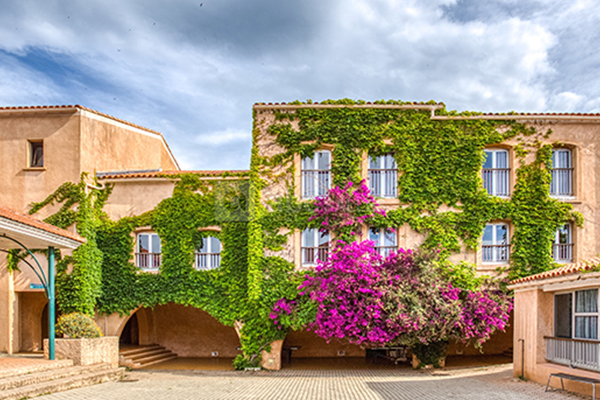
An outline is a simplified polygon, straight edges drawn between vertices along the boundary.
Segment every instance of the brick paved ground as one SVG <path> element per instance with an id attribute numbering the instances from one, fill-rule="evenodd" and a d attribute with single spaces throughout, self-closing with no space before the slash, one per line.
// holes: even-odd
<path id="1" fill-rule="evenodd" d="M 131 400 L 170 399 L 233 399 L 256 400 L 316 399 L 333 400 L 358 399 L 381 400 L 410 399 L 462 399 L 509 400 L 542 399 L 547 400 L 582 398 L 561 392 L 544 393 L 544 386 L 529 382 L 523 382 L 513 379 L 510 366 L 448 371 L 424 371 L 402 370 L 395 371 L 375 370 L 312 371 L 308 370 L 286 370 L 275 372 L 193 371 L 155 371 L 129 372 L 123 382 L 112 382 L 45 396 L 42 400 L 121 399 Z"/>

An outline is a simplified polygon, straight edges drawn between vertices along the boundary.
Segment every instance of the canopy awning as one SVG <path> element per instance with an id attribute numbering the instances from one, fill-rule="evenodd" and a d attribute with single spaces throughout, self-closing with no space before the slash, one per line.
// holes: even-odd
<path id="1" fill-rule="evenodd" d="M 30 249 L 41 249 L 49 247 L 64 249 L 75 249 L 85 242 L 84 238 L 76 234 L 49 224 L 24 214 L 19 213 L 7 207 L 0 206 L 0 248 L 5 249 L 9 249 L 22 248 L 17 243 L 2 236 L 7 236 L 18 241 L 26 247 Z"/>

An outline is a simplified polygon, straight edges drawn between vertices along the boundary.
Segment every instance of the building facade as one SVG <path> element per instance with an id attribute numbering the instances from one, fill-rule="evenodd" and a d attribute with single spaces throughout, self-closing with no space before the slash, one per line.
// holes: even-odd
<path id="1" fill-rule="evenodd" d="M 325 195 L 330 188 L 363 181 L 388 214 L 373 225 L 364 224 L 359 238 L 372 241 L 381 254 L 424 246 L 437 249 L 453 263 L 470 262 L 480 274 L 493 275 L 500 269 L 513 278 L 549 269 L 557 263 L 571 263 L 589 259 L 600 251 L 596 235 L 598 199 L 595 187 L 600 116 L 582 114 L 461 114 L 446 111 L 442 103 L 423 104 L 384 102 L 377 104 L 343 101 L 320 104 L 255 104 L 252 157 L 249 171 L 181 171 L 160 134 L 79 106 L 8 109 L 0 109 L 0 150 L 4 170 L 0 203 L 25 213 L 32 203 L 42 201 L 65 182 L 79 182 L 83 173 L 88 173 L 87 192 L 111 189 L 102 210 L 112 222 L 99 230 L 98 248 L 105 253 L 102 263 L 102 293 L 96 297 L 97 321 L 105 334 L 120 336 L 127 345 L 159 343 L 181 356 L 230 358 L 239 354 L 240 345 L 251 354 L 258 329 L 251 329 L 249 310 L 280 294 L 273 270 L 288 274 L 301 273 L 326 257 L 334 238 L 311 223 L 307 211 L 316 197 Z M 25 271 L 11 274 L 2 266 L 0 282 L 0 311 L 17 322 L 0 334 L 0 351 L 39 351 L 43 334 L 44 295 L 30 285 L 36 280 Z M 269 338 L 280 342 L 263 358 L 275 368 L 280 362 L 276 346 L 296 349 L 293 357 L 364 357 L 365 349 L 342 342 L 327 342 L 306 331 L 293 331 L 284 336 L 275 330 Z M 487 342 L 482 351 L 498 355 L 513 347 L 511 329 Z M 478 354 L 479 350 L 457 343 L 451 346 L 448 354 Z M 60 211 L 59 204 L 49 205 L 38 211 L 43 218 Z M 119 253 L 108 253 L 114 237 L 125 243 Z M 240 203 L 241 214 L 227 208 L 233 203 Z M 271 321 L 257 318 L 251 323 L 266 324 Z M 215 210 L 225 207 L 224 216 Z"/>

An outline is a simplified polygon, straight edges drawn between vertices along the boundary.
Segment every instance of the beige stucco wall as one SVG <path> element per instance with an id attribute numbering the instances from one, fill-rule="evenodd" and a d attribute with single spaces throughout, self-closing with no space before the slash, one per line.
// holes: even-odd
<path id="1" fill-rule="evenodd" d="M 117 220 L 124 217 L 140 215 L 153 209 L 164 199 L 172 196 L 174 186 L 174 182 L 170 180 L 153 179 L 147 180 L 124 180 L 111 182 L 114 186 L 111 195 L 106 203 L 104 210 L 112 220 Z"/>
<path id="2" fill-rule="evenodd" d="M 168 154 L 163 139 L 159 134 L 133 127 L 87 111 L 81 111 L 81 148 L 80 171 L 112 171 L 157 169 L 168 170 L 175 170 L 179 169 L 172 158 Z"/>
<path id="3" fill-rule="evenodd" d="M 79 180 L 80 172 L 80 156 L 79 119 L 77 115 L 69 113 L 4 114 L 0 114 L 0 158 L 3 172 L 0 176 L 0 184 L 3 189 L 0 193 L 0 204 L 14 209 L 20 212 L 26 212 L 30 203 L 43 200 L 47 195 L 53 192 L 63 183 L 67 181 L 75 182 Z M 28 140 L 43 140 L 44 146 L 44 169 L 29 170 L 29 147 Z M 51 213 L 52 208 L 40 212 L 40 217 L 43 218 Z"/>

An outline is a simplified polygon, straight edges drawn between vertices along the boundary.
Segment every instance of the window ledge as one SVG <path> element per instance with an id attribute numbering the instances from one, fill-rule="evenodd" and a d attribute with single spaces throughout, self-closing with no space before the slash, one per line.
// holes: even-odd
<path id="1" fill-rule="evenodd" d="M 574 196 L 558 196 L 550 195 L 551 198 L 558 200 L 569 202 L 576 202 L 576 197 Z"/>
<path id="2" fill-rule="evenodd" d="M 44 167 L 26 167 L 28 168 L 24 168 L 23 171 L 33 171 L 37 172 L 42 171 L 46 171 L 46 168 Z"/>

